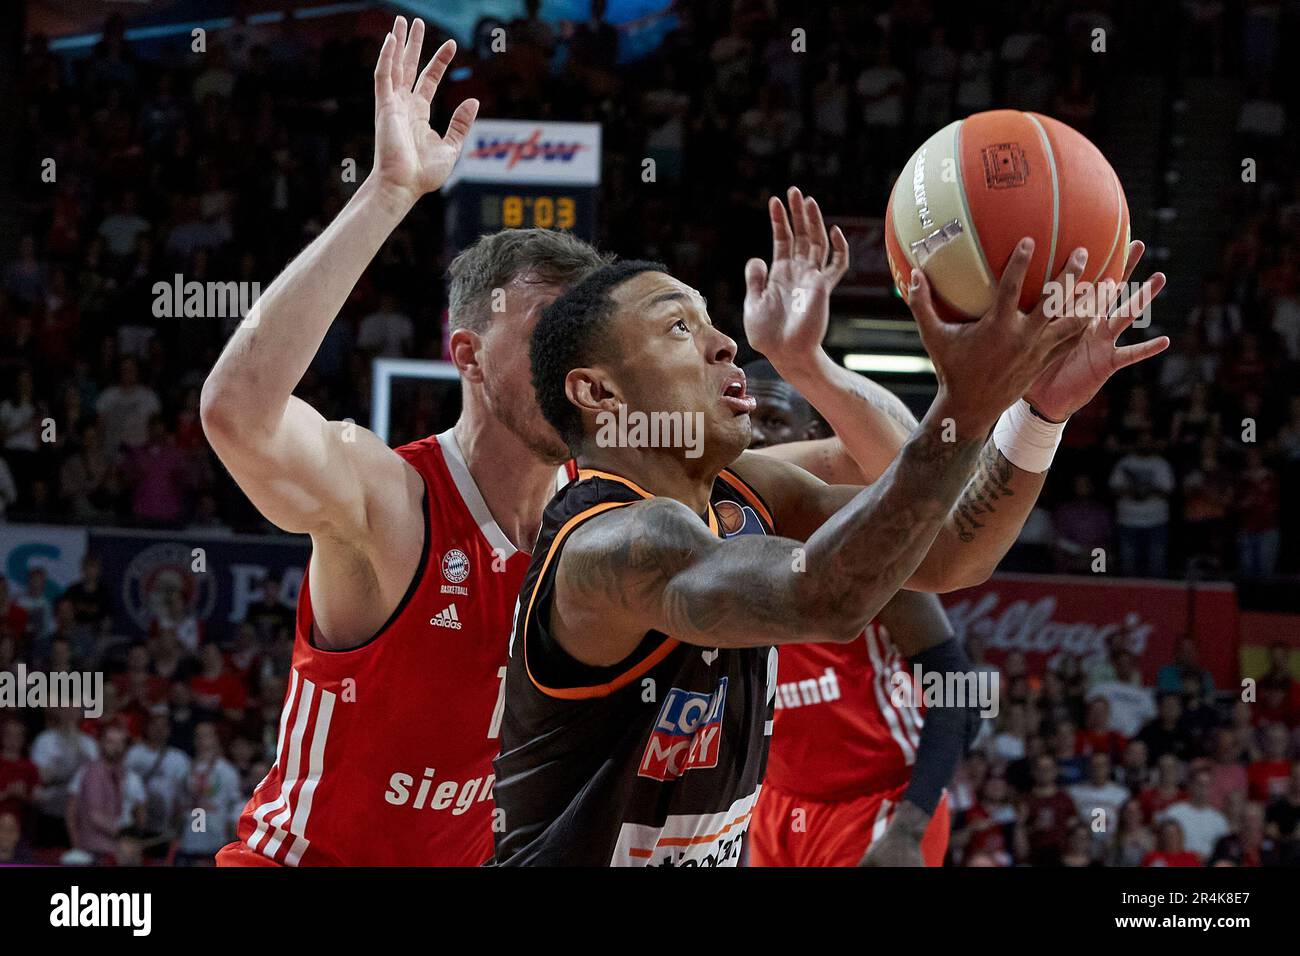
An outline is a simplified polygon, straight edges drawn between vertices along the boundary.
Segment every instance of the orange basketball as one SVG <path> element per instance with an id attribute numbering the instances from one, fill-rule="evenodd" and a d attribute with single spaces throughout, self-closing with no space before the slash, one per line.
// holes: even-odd
<path id="1" fill-rule="evenodd" d="M 1087 138 L 1057 120 L 1035 113 L 996 109 L 953 122 L 931 136 L 908 160 L 891 194 L 886 215 L 886 246 L 892 277 L 906 299 L 912 267 L 922 267 L 930 281 L 938 314 L 955 321 L 978 318 L 993 304 L 997 283 L 1018 241 L 1027 235 L 1035 239 L 1035 250 L 1023 288 L 1019 308 L 1029 312 L 1041 297 L 1044 285 L 1058 275 L 1074 248 L 1087 248 L 1088 260 L 1080 281 L 1121 280 L 1129 238 L 1129 214 L 1123 188 L 1108 161 Z"/>

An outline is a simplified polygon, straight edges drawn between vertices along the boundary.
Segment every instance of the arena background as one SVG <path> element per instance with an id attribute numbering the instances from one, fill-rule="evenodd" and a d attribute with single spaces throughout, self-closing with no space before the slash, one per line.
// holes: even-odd
<path id="1" fill-rule="evenodd" d="M 299 393 L 328 417 L 371 425 L 381 405 L 392 444 L 440 430 L 456 417 L 458 392 L 444 373 L 445 267 L 470 224 L 526 225 L 541 215 L 537 195 L 571 199 L 602 248 L 664 261 L 707 295 L 713 319 L 741 342 L 742 263 L 768 251 L 765 198 L 796 183 L 851 236 L 855 268 L 835 297 L 830 347 L 837 358 L 888 383 L 919 412 L 934 391 L 913 325 L 889 283 L 880 232 L 886 195 L 910 150 L 948 120 L 997 105 L 1046 112 L 1090 135 L 1117 168 L 1150 263 L 1171 277 L 1144 336 L 1170 334 L 1171 352 L 1118 377 L 1071 423 L 1039 506 L 997 576 L 944 602 L 977 664 L 1003 672 L 1003 712 L 954 781 L 953 865 L 1279 864 L 1300 859 L 1300 685 L 1300 505 L 1283 492 L 1300 477 L 1300 147 L 1295 134 L 1300 4 L 1190 0 L 981 3 L 610 2 L 601 21 L 586 0 L 544 0 L 536 20 L 513 2 L 32 1 L 0 12 L 0 293 L 0 669 L 99 670 L 109 675 L 106 713 L 96 721 L 16 708 L 0 715 L 0 861 L 77 862 L 61 820 L 68 784 L 106 725 L 124 725 L 138 743 L 155 721 L 179 755 L 160 770 L 146 750 L 127 757 L 150 771 L 146 825 L 120 846 L 119 862 L 208 864 L 273 755 L 307 543 L 261 521 L 207 448 L 198 419 L 199 387 L 240 313 L 169 314 L 154 286 L 175 280 L 264 286 L 339 209 L 370 165 L 372 57 L 396 10 L 463 44 L 436 108 L 478 96 L 483 118 L 524 121 L 514 132 L 469 144 L 502 169 L 491 191 L 427 197 L 386 245 L 334 326 Z M 1175 476 L 1166 508 L 1124 509 L 1109 488 L 1148 433 L 1153 447 L 1140 463 Z M 508 162 L 531 141 L 600 157 L 577 179 L 526 183 Z M 1119 831 L 1096 835 L 1078 821 L 1098 800 L 1121 808 Z M 1032 762 L 1044 752 L 1056 762 L 1058 789 L 1032 782 Z M 1163 824 L 1166 807 L 1189 804 L 1188 832 Z M 1113 758 L 1101 781 L 1087 779 L 1094 752 Z M 173 824 L 204 808 L 207 833 Z M 1139 542 L 1158 544 L 1148 561 L 1133 560 Z"/>

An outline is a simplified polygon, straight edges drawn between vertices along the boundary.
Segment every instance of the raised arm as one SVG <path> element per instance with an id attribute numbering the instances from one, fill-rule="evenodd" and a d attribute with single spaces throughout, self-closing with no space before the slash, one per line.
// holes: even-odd
<path id="1" fill-rule="evenodd" d="M 840 263 L 842 238 L 832 229 L 829 240 L 816 201 L 789 190 L 790 220 L 778 199 L 771 199 L 774 262 L 770 272 L 759 259 L 748 263 L 745 326 L 751 342 L 822 415 L 836 433 L 832 439 L 775 446 L 759 452 L 803 467 L 833 484 L 858 485 L 874 481 L 896 453 L 915 421 L 903 403 L 881 386 L 833 363 L 822 347 L 829 320 L 829 295 L 848 263 Z M 1042 488 L 1046 471 L 1016 467 L 999 448 L 996 434 L 986 442 L 975 472 L 909 587 L 933 591 L 948 591 L 984 581 L 1015 541 Z M 1162 290 L 1166 278 L 1157 272 L 1130 301 L 1120 304 L 1099 295 L 1085 298 L 1086 283 L 1075 283 L 1080 292 L 1078 311 L 1089 322 L 1086 333 L 1030 386 L 1024 397 L 1046 417 L 1059 424 L 1088 402 L 1114 371 L 1159 353 L 1169 342 L 1164 338 L 1118 348 L 1116 339 Z M 928 283 L 923 279 L 907 296 L 919 327 L 940 322 L 931 303 Z M 1123 284 L 1127 284 L 1145 249 L 1136 241 L 1129 248 Z M 1057 281 L 1082 274 L 1087 256 L 1070 262 Z M 1016 300 L 1000 296 L 994 311 L 1014 312 Z M 845 496 L 840 492 L 824 503 L 824 514 L 839 506 Z M 1041 306 L 1030 318 L 1037 322 L 1047 321 Z M 1005 292 L 1014 270 L 1007 268 L 1002 283 Z"/>
<path id="2" fill-rule="evenodd" d="M 201 415 L 209 442 L 244 492 L 267 519 L 287 531 L 310 533 L 314 538 L 313 575 L 330 577 L 330 600 L 342 607 L 371 602 L 361 621 L 335 630 L 367 630 L 368 619 L 385 620 L 382 604 L 395 603 L 409 583 L 422 546 L 419 513 L 423 484 L 412 468 L 372 433 L 345 422 L 330 422 L 292 394 L 361 274 L 395 227 L 423 194 L 439 187 L 451 171 L 477 110 L 477 101 L 469 100 L 457 107 L 445 137 L 429 128 L 432 98 L 456 47 L 447 41 L 416 78 L 425 25 L 416 19 L 408 36 L 405 18 L 398 17 L 382 46 L 375 72 L 375 151 L 372 171 L 338 216 L 269 286 L 231 339 L 203 386 Z M 328 613 L 321 617 L 352 617 L 349 612 Z"/>
<path id="3" fill-rule="evenodd" d="M 561 554 L 551 628 L 567 652 L 584 663 L 607 666 L 623 659 L 649 629 L 660 630 L 686 642 L 714 648 L 853 639 L 914 571 L 969 475 L 980 445 L 976 438 L 942 441 L 941 426 L 927 418 L 880 480 L 854 497 L 804 542 L 776 536 L 741 536 L 722 542 L 682 503 L 661 497 L 611 511 L 592 519 L 575 531 Z"/>
<path id="4" fill-rule="evenodd" d="M 886 388 L 835 363 L 822 347 L 829 323 L 829 297 L 849 266 L 849 249 L 839 226 L 827 232 L 817 202 L 792 186 L 787 193 L 790 215 L 777 197 L 768 200 L 773 244 L 771 267 L 756 257 L 746 264 L 745 332 L 750 345 L 769 359 L 780 374 L 827 420 L 835 434 L 827 439 L 772 446 L 761 453 L 801 464 L 831 484 L 868 484 L 882 475 L 918 423 L 914 415 L 901 400 Z"/>

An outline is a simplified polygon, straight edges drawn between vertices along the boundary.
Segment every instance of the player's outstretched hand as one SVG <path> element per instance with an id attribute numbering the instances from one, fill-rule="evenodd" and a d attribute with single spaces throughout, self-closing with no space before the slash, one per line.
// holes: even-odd
<path id="1" fill-rule="evenodd" d="M 848 243 L 838 226 L 827 232 L 820 209 L 813 197 L 804 197 L 797 187 L 788 189 L 789 215 L 778 197 L 770 197 L 769 207 L 774 249 L 770 267 L 759 258 L 750 259 L 745 267 L 746 293 L 744 304 L 744 327 L 749 344 L 779 368 L 810 364 L 821 347 L 829 323 L 829 296 L 849 266 Z"/>
<path id="2" fill-rule="evenodd" d="M 455 164 L 479 108 L 478 100 L 468 98 L 455 109 L 446 132 L 441 136 L 430 127 L 432 100 L 457 47 L 453 40 L 444 41 L 422 72 L 417 73 L 425 30 L 423 21 L 416 18 L 408 31 L 405 17 L 398 16 L 380 51 L 374 75 L 375 99 L 375 149 L 372 173 L 384 189 L 411 203 L 444 184 Z"/>
<path id="3" fill-rule="evenodd" d="M 1124 273 L 1118 288 L 1105 290 L 1098 284 L 1095 295 L 1088 296 L 1086 288 L 1081 290 L 1083 300 L 1078 307 L 1091 310 L 1090 325 L 1071 350 L 1039 376 L 1025 396 L 1026 400 L 1044 416 L 1055 421 L 1063 421 L 1087 404 L 1115 371 L 1160 354 L 1168 347 L 1170 340 L 1164 336 L 1122 347 L 1117 345 L 1117 339 L 1150 305 L 1166 284 L 1166 276 L 1158 271 L 1122 303 L 1117 294 L 1127 290 L 1129 281 L 1145 250 L 1142 241 L 1133 241 L 1128 248 Z"/>
<path id="4" fill-rule="evenodd" d="M 934 309 L 930 286 L 922 270 L 913 269 L 907 299 L 924 344 L 934 364 L 945 411 L 955 419 L 959 433 L 986 434 L 1003 411 L 1024 396 L 1034 382 L 1077 344 L 1089 325 L 1089 317 L 1067 309 L 1060 315 L 1045 315 L 1044 304 L 1051 300 L 1046 295 L 1029 315 L 1017 308 L 1034 247 L 1034 239 L 1026 237 L 1019 243 L 1001 277 L 992 308 L 977 321 L 951 322 L 941 319 Z M 1087 260 L 1086 250 L 1077 249 L 1055 282 L 1076 289 Z"/>

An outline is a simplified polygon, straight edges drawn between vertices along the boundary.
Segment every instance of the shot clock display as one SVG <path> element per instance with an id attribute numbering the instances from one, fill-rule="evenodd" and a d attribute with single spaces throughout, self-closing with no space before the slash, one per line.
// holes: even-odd
<path id="1" fill-rule="evenodd" d="M 491 193 L 482 196 L 480 216 L 482 224 L 490 228 L 552 228 L 571 231 L 577 223 L 577 211 L 578 199 L 572 195 L 528 195 L 517 193 L 503 195 Z"/>
<path id="2" fill-rule="evenodd" d="M 579 237 L 590 241 L 595 234 L 596 190 L 592 187 L 573 187 L 561 189 L 541 186 L 483 184 L 463 182 L 449 197 L 448 222 L 456 248 L 463 248 L 481 235 L 505 229 L 532 227 L 573 231 Z"/>

